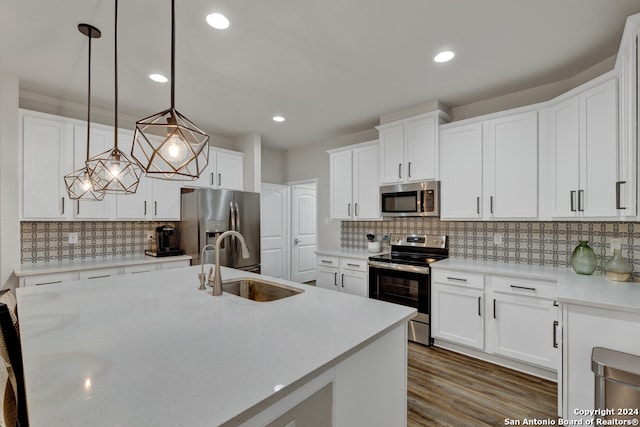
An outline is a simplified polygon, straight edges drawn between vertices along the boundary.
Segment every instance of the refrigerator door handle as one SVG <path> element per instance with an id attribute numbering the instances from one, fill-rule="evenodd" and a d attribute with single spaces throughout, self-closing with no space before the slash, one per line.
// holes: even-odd
<path id="1" fill-rule="evenodd" d="M 230 226 L 230 230 L 234 230 L 236 229 L 235 218 L 235 213 L 233 205 L 233 203 L 231 200 L 230 205 Z"/>
<path id="2" fill-rule="evenodd" d="M 239 210 L 237 202 L 234 202 L 235 206 L 235 226 L 234 230 L 240 232 L 241 234 L 241 226 L 240 219 Z"/>

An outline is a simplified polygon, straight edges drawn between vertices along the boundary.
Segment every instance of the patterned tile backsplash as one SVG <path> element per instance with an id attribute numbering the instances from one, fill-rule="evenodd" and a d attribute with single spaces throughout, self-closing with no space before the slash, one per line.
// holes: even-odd
<path id="1" fill-rule="evenodd" d="M 579 240 L 587 240 L 597 256 L 598 270 L 602 271 L 605 263 L 612 255 L 609 247 L 613 238 L 620 240 L 623 255 L 634 265 L 634 276 L 640 277 L 640 223 L 622 222 L 462 222 L 441 221 L 436 218 L 396 218 L 390 221 L 343 221 L 341 227 L 341 247 L 366 249 L 366 235 L 369 231 L 379 238 L 391 233 L 448 235 L 449 239 L 449 255 L 456 258 L 560 267 L 569 267 L 572 251 L 577 245 Z M 493 245 L 493 236 L 497 233 L 502 234 L 503 238 L 502 244 Z"/>
<path id="2" fill-rule="evenodd" d="M 148 232 L 163 224 L 177 225 L 170 222 L 139 222 L 21 222 L 21 260 L 22 264 L 77 260 L 132 255 L 142 255 L 146 249 L 150 249 L 152 243 L 147 237 Z M 78 234 L 78 244 L 72 244 L 68 243 L 68 234 L 73 232 Z"/>

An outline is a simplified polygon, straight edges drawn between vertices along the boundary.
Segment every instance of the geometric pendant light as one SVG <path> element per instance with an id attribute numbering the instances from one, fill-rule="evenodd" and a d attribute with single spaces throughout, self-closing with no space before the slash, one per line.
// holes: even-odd
<path id="1" fill-rule="evenodd" d="M 172 0 L 171 21 L 171 105 L 168 109 L 138 121 L 136 126 L 131 154 L 145 172 L 147 177 L 173 180 L 196 180 L 207 166 L 209 150 L 208 146 L 209 136 L 175 109 L 175 2 Z"/>
<path id="2" fill-rule="evenodd" d="M 85 162 L 82 168 L 64 176 L 65 185 L 70 199 L 91 201 L 89 200 L 99 201 L 104 199 L 105 192 L 94 189 L 90 179 L 87 167 Z M 87 126 L 86 149 L 86 160 L 89 159 L 90 146 L 91 94 L 91 56 L 92 38 L 101 38 L 101 33 L 96 27 L 82 23 L 78 25 L 78 30 L 89 38 L 88 53 L 88 75 L 87 106 Z"/>
<path id="3" fill-rule="evenodd" d="M 114 34 L 115 44 L 114 53 L 115 75 L 115 105 L 114 112 L 115 116 L 114 125 L 114 148 L 97 155 L 89 159 L 86 163 L 90 178 L 94 188 L 109 193 L 117 193 L 130 194 L 136 192 L 142 172 L 139 166 L 118 149 L 118 91 L 117 38 L 117 22 L 118 0 L 115 0 L 115 29 Z"/>

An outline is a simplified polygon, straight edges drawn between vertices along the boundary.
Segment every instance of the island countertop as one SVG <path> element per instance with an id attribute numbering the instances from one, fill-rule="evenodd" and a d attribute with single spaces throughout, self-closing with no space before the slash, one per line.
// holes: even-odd
<path id="1" fill-rule="evenodd" d="M 290 393 L 303 381 L 321 373 L 415 315 L 415 309 L 276 279 L 263 278 L 304 289 L 302 294 L 271 302 L 256 302 L 225 293 L 218 298 L 198 289 L 197 276 L 200 266 L 158 271 L 130 276 L 118 276 L 85 282 L 74 281 L 17 290 L 29 417 L 32 427 L 80 425 L 190 426 L 240 424 L 257 412 Z M 257 276 L 250 273 L 222 268 L 223 279 Z"/>

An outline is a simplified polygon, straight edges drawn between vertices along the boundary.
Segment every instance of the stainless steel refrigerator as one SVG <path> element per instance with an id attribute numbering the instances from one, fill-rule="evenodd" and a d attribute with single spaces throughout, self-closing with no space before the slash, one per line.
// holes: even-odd
<path id="1" fill-rule="evenodd" d="M 180 248 L 193 257 L 192 264 L 199 264 L 201 251 L 206 244 L 215 244 L 217 237 L 225 231 L 232 230 L 238 231 L 244 236 L 251 254 L 249 258 L 243 259 L 239 241 L 236 237 L 228 236 L 221 242 L 220 253 L 221 265 L 233 268 L 259 273 L 260 269 L 260 194 L 256 193 L 219 189 L 197 189 L 183 188 L 181 196 L 181 219 L 179 227 Z M 206 249 L 204 259 L 205 264 L 213 264 L 215 260 L 215 249 Z"/>

